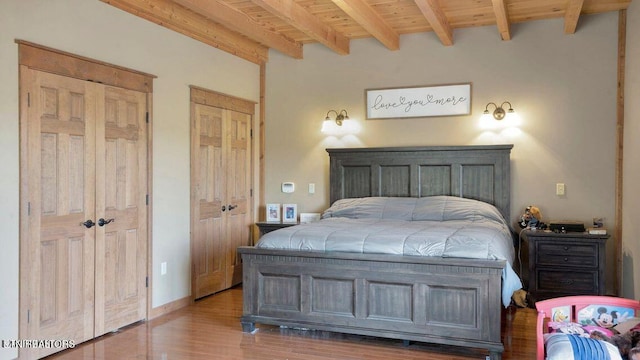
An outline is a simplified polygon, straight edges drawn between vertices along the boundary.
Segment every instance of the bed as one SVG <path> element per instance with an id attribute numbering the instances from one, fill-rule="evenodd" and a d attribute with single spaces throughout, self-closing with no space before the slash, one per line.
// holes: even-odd
<path id="1" fill-rule="evenodd" d="M 640 302 L 636 300 L 607 296 L 567 296 L 536 302 L 536 308 L 538 312 L 536 330 L 537 352 L 536 360 L 562 360 L 585 359 L 593 360 L 604 359 L 617 360 L 626 359 L 630 348 L 639 345 L 632 342 L 626 346 L 615 340 L 619 336 L 626 337 L 635 332 L 640 333 Z M 602 335 L 606 336 L 607 342 L 601 339 Z"/>
<path id="2" fill-rule="evenodd" d="M 509 232 L 510 255 L 488 255 L 481 258 L 463 258 L 459 250 L 466 247 L 462 236 L 457 243 L 439 245 L 443 251 L 449 246 L 449 252 L 442 252 L 437 256 L 425 256 L 397 249 L 386 252 L 343 249 L 340 241 L 322 245 L 302 241 L 290 249 L 261 246 L 262 238 L 256 246 L 239 248 L 243 263 L 243 315 L 241 319 L 243 331 L 254 332 L 256 323 L 357 334 L 431 343 L 486 349 L 492 360 L 501 359 L 504 348 L 501 339 L 501 313 L 511 294 L 503 291 L 505 276 L 513 263 L 513 240 Z M 491 205 L 498 217 L 508 220 L 510 212 L 510 152 L 513 145 L 490 145 L 486 146 L 444 146 L 344 149 L 328 149 L 330 160 L 330 201 L 332 205 L 362 201 L 382 201 L 390 198 L 400 202 L 415 202 L 414 208 L 421 208 L 419 198 L 444 199 L 444 204 L 455 198 L 469 199 Z M 393 211 L 389 211 L 383 221 L 410 221 Z M 298 225 L 266 234 L 301 232 Z M 336 207 L 332 206 L 331 210 L 320 223 L 333 220 Z M 518 278 L 511 284 L 509 288 L 517 288 L 521 285 Z M 346 236 L 351 232 L 344 230 L 340 233 Z M 395 232 L 386 227 L 387 234 Z"/>

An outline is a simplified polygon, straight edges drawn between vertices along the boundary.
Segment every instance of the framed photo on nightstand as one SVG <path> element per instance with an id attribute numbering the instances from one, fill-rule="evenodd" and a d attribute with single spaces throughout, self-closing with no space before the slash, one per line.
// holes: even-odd
<path id="1" fill-rule="evenodd" d="M 266 205 L 266 221 L 269 222 L 280 222 L 280 204 L 271 203 Z"/>
<path id="2" fill-rule="evenodd" d="M 283 223 L 296 223 L 297 221 L 297 205 L 295 204 L 284 204 L 283 207 Z"/>

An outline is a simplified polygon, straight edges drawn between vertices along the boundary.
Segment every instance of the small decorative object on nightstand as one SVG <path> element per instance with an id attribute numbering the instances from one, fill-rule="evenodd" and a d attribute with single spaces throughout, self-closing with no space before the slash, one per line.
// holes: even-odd
<path id="1" fill-rule="evenodd" d="M 549 231 L 540 231 L 524 230 L 522 234 L 524 240 L 528 243 L 529 257 L 529 292 L 536 301 L 552 298 L 571 295 L 605 295 L 605 265 L 606 255 L 605 246 L 609 235 L 590 234 L 586 232 L 578 232 L 556 233 Z"/>
<path id="2" fill-rule="evenodd" d="M 291 223 L 275 222 L 267 221 L 265 222 L 257 222 L 256 225 L 259 229 L 260 235 L 260 237 L 269 232 L 283 228 L 291 226 L 297 225 L 297 223 Z"/>

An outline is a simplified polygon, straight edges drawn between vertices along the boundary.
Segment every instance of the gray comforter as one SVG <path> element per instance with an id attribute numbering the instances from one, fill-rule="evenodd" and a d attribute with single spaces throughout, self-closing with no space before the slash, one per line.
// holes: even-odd
<path id="1" fill-rule="evenodd" d="M 480 201 L 448 196 L 435 196 L 419 198 L 390 198 L 376 197 L 338 200 L 324 212 L 320 221 L 286 228 L 265 234 L 256 245 L 260 248 L 393 254 L 420 256 L 452 257 L 486 259 L 500 259 L 508 261 L 503 274 L 503 303 L 507 306 L 510 302 L 511 294 L 522 287 L 520 280 L 511 267 L 515 257 L 512 237 L 509 227 L 501 214 L 494 206 Z"/>

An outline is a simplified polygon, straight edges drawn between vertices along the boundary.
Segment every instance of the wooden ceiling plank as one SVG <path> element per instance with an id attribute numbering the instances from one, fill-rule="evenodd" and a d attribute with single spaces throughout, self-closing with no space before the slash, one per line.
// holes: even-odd
<path id="1" fill-rule="evenodd" d="M 507 9 L 506 5 L 505 0 L 492 0 L 493 7 L 496 19 L 496 24 L 498 28 L 502 40 L 511 40 L 510 26 Z"/>
<path id="2" fill-rule="evenodd" d="M 565 14 L 564 22 L 565 20 L 564 28 L 565 34 L 574 34 L 576 30 L 578 21 L 584 4 L 584 0 L 569 0 Z"/>
<path id="3" fill-rule="evenodd" d="M 453 34 L 452 29 L 448 21 L 437 0 L 414 0 L 423 15 L 427 20 L 438 37 L 445 46 L 449 46 L 453 45 Z"/>
<path id="4" fill-rule="evenodd" d="M 229 30 L 201 16 L 175 4 L 168 0 L 100 0 L 105 3 L 136 16 L 160 25 L 233 55 L 257 64 L 265 63 L 268 59 L 268 48 Z"/>
<path id="5" fill-rule="evenodd" d="M 218 23 L 242 34 L 266 46 L 276 49 L 285 54 L 297 59 L 302 59 L 302 44 L 294 41 L 266 28 L 241 11 L 236 9 L 225 3 L 217 0 L 173 0 L 173 1 Z"/>
<path id="6" fill-rule="evenodd" d="M 345 55 L 349 54 L 350 46 L 350 40 L 345 36 L 338 32 L 333 28 L 325 24 L 312 14 L 292 0 L 251 0 L 254 4 L 258 5 L 306 34 L 312 38 L 326 46 L 340 55 Z"/>
<path id="7" fill-rule="evenodd" d="M 362 0 L 331 0 L 341 9 L 368 32 L 390 50 L 399 50 L 399 35 L 392 27 L 388 25 L 382 17 L 366 3 Z"/>

